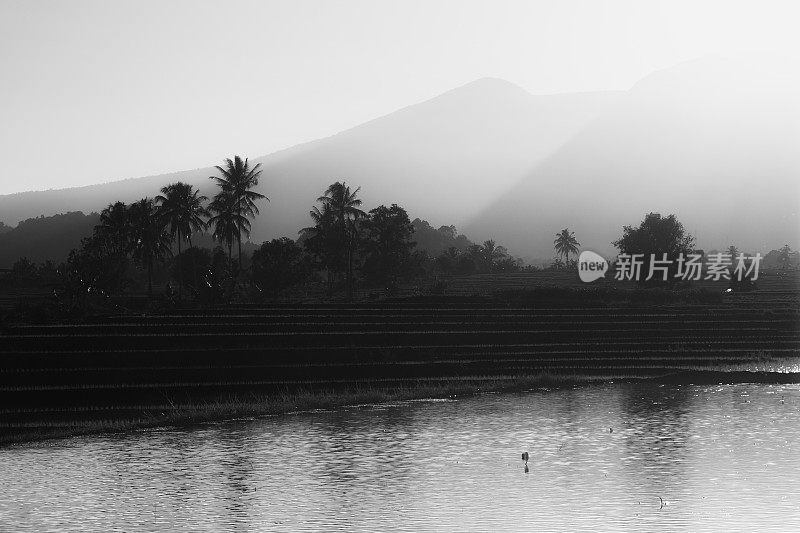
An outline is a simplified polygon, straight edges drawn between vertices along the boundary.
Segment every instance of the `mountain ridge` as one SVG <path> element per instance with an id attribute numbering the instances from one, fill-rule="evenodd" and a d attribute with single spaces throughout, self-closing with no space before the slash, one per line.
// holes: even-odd
<path id="1" fill-rule="evenodd" d="M 462 221 L 466 202 L 474 211 L 482 200 L 475 191 L 458 191 L 458 185 L 450 176 L 468 176 L 473 184 L 491 172 L 496 180 L 509 185 L 558 143 L 563 141 L 594 114 L 593 106 L 602 107 L 619 93 L 607 92 L 535 96 L 507 81 L 483 77 L 419 103 L 407 106 L 335 134 L 250 159 L 262 163 L 264 170 L 259 189 L 274 201 L 263 211 L 268 220 L 254 222 L 254 238 L 258 240 L 283 235 L 293 236 L 304 225 L 308 211 L 329 183 L 343 179 L 356 186 L 361 185 L 366 204 L 397 203 L 406 207 L 413 216 L 420 216 L 442 225 Z M 68 211 L 99 211 L 112 201 L 133 201 L 145 195 L 152 197 L 166 183 L 181 180 L 197 185 L 207 196 L 214 192 L 208 177 L 215 173 L 213 166 L 71 188 L 21 192 L 0 196 L 0 220 L 12 224 L 30 217 Z M 417 202 L 416 196 L 405 194 L 412 180 L 421 191 L 426 185 L 437 190 L 430 192 L 434 200 Z M 440 191 L 451 187 L 463 205 L 441 208 L 448 198 Z M 516 117 L 525 116 L 527 122 L 520 126 Z M 548 131 L 546 124 L 561 123 Z"/>

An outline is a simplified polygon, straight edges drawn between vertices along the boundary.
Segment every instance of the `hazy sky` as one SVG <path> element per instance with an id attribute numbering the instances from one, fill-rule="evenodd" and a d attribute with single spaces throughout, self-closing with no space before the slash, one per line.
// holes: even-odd
<path id="1" fill-rule="evenodd" d="M 0 1 L 0 154 L 3 164 L 0 193 L 89 184 L 212 165 L 235 153 L 253 157 L 339 131 L 484 76 L 506 78 L 535 94 L 628 88 L 647 73 L 698 57 L 756 51 L 795 55 L 800 48 L 800 3 L 757 1 L 551 1 L 547 2 L 455 1 L 259 1 Z"/>

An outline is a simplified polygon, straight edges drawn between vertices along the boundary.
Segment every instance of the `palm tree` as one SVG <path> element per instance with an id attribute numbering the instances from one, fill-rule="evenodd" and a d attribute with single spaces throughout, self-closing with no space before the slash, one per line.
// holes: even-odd
<path id="1" fill-rule="evenodd" d="M 158 212 L 152 199 L 144 198 L 131 205 L 129 212 L 132 232 L 131 249 L 133 258 L 142 266 L 147 268 L 148 276 L 148 294 L 152 297 L 152 273 L 154 264 L 170 253 L 170 238 L 165 229 L 162 218 L 158 216 Z"/>
<path id="2" fill-rule="evenodd" d="M 329 291 L 332 291 L 334 283 L 333 275 L 339 268 L 339 253 L 342 248 L 342 244 L 333 211 L 328 204 L 323 204 L 321 209 L 315 205 L 309 213 L 314 225 L 301 229 L 299 233 L 303 236 L 306 248 L 314 255 L 318 257 L 326 272 L 326 278 L 328 282 Z"/>
<path id="3" fill-rule="evenodd" d="M 480 252 L 481 258 L 486 268 L 491 269 L 495 262 L 505 257 L 508 253 L 505 247 L 496 245 L 495 241 L 490 239 L 485 241 L 484 242 Z"/>
<path id="4" fill-rule="evenodd" d="M 345 262 L 347 275 L 348 297 L 352 299 L 353 264 L 354 246 L 357 237 L 355 221 L 366 215 L 359 207 L 363 204 L 361 200 L 356 197 L 361 187 L 357 187 L 353 192 L 346 183 L 337 181 L 329 186 L 323 195 L 316 200 L 332 212 L 341 240 L 345 245 L 346 258 Z"/>
<path id="5" fill-rule="evenodd" d="M 209 205 L 208 209 L 212 215 L 208 221 L 208 225 L 213 227 L 212 237 L 216 240 L 226 245 L 228 249 L 228 256 L 230 262 L 232 259 L 232 246 L 235 239 L 241 242 L 241 234 L 249 236 L 251 225 L 249 219 L 238 211 L 238 203 L 235 197 L 232 193 L 220 192 Z M 241 247 L 239 253 L 239 259 L 241 262 Z"/>
<path id="6" fill-rule="evenodd" d="M 241 267 L 241 238 L 243 233 L 249 237 L 250 225 L 247 217 L 253 217 L 260 213 L 255 201 L 263 199 L 269 201 L 267 197 L 252 190 L 258 183 L 259 177 L 262 171 L 260 162 L 251 168 L 247 158 L 243 160 L 237 155 L 234 160 L 226 159 L 224 167 L 220 166 L 215 167 L 222 176 L 211 176 L 210 179 L 214 179 L 221 189 L 215 200 L 220 199 L 219 205 L 227 205 L 225 209 L 235 213 L 234 221 L 236 225 L 235 232 L 235 237 L 238 243 L 239 270 Z M 221 195 L 227 196 L 224 200 Z M 247 221 L 246 225 L 242 221 Z"/>
<path id="7" fill-rule="evenodd" d="M 203 218 L 209 215 L 208 211 L 202 206 L 207 197 L 202 195 L 189 184 L 178 182 L 161 188 L 162 195 L 157 196 L 155 200 L 159 207 L 159 214 L 164 224 L 168 227 L 170 236 L 175 241 L 177 236 L 178 256 L 181 257 L 181 246 L 182 240 L 186 239 L 191 249 L 191 236 L 193 232 L 206 230 L 207 225 Z M 182 268 L 178 265 L 179 296 L 182 296 Z"/>
<path id="8" fill-rule="evenodd" d="M 130 233 L 131 230 L 130 225 L 128 207 L 122 202 L 117 202 L 110 205 L 101 212 L 100 219 L 99 231 L 113 241 L 113 247 L 116 253 L 120 255 L 124 255 L 129 247 Z"/>
<path id="9" fill-rule="evenodd" d="M 573 253 L 577 255 L 580 244 L 575 238 L 574 233 L 565 228 L 561 232 L 556 234 L 556 238 L 554 241 L 554 247 L 559 256 L 563 255 L 565 258 L 565 263 L 569 265 L 569 254 Z"/>

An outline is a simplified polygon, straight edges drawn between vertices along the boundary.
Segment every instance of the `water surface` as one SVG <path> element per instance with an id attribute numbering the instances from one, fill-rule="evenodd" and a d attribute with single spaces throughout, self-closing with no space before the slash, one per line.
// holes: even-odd
<path id="1" fill-rule="evenodd" d="M 490 395 L 449 401 L 421 401 L 233 421 L 187 429 L 170 428 L 73 439 L 0 449 L 0 531 L 299 531 L 306 530 L 389 531 L 470 531 L 535 530 L 588 531 L 628 530 L 779 531 L 800 530 L 800 388 L 792 385 L 676 386 L 645 384 L 607 384 L 566 389 Z M 525 473 L 521 452 L 530 452 L 529 473 Z"/>

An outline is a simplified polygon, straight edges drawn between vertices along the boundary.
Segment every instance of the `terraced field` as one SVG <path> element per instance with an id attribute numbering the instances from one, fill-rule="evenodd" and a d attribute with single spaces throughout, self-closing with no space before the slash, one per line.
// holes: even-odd
<path id="1" fill-rule="evenodd" d="M 413 387 L 425 384 L 457 382 L 511 384 L 530 377 L 546 375 L 554 379 L 590 376 L 602 378 L 661 377 L 684 370 L 762 367 L 771 360 L 800 361 L 800 307 L 782 297 L 753 299 L 745 295 L 712 305 L 646 306 L 521 306 L 494 300 L 468 300 L 445 303 L 406 302 L 335 305 L 242 305 L 203 311 L 185 311 L 163 316 L 107 316 L 83 324 L 12 327 L 0 340 L 0 431 L 9 439 L 20 433 L 37 433 L 129 420 L 169 418 L 170 414 L 207 401 L 278 396 L 302 390 L 335 391 L 374 387 Z"/>
<path id="2" fill-rule="evenodd" d="M 445 280 L 447 293 L 454 295 L 490 294 L 502 291 L 530 290 L 539 287 L 555 287 L 579 289 L 593 288 L 606 289 L 632 289 L 636 287 L 636 281 L 615 281 L 613 272 L 608 272 L 605 277 L 588 284 L 582 283 L 574 271 L 537 271 L 531 272 L 492 274 L 480 274 L 452 277 Z M 764 299 L 772 299 L 776 297 L 796 296 L 800 287 L 800 271 L 763 271 L 756 282 L 757 290 L 749 295 Z M 702 279 L 691 283 L 693 288 L 724 292 L 730 281 L 722 279 L 716 281 Z"/>

